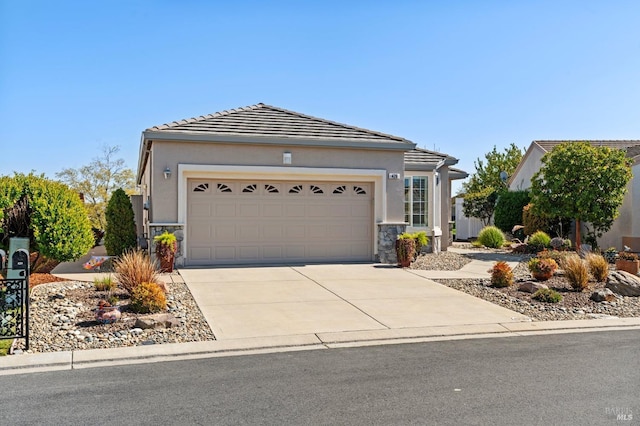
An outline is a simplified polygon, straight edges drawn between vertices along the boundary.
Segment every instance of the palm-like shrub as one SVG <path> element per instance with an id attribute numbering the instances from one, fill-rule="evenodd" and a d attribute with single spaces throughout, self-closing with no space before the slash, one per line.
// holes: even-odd
<path id="1" fill-rule="evenodd" d="M 483 246 L 491 248 L 501 248 L 504 244 L 506 240 L 504 235 L 502 231 L 498 228 L 494 226 L 485 226 L 480 232 L 477 239 Z"/>
<path id="2" fill-rule="evenodd" d="M 588 268 L 586 262 L 577 255 L 573 255 L 566 258 L 563 263 L 563 267 L 565 272 L 565 276 L 574 290 L 578 291 L 582 291 L 587 288 L 588 284 L 589 274 Z"/>
<path id="3" fill-rule="evenodd" d="M 143 282 L 158 282 L 158 270 L 156 264 L 152 262 L 147 254 L 140 250 L 134 250 L 125 253 L 114 261 L 114 269 L 116 274 L 116 278 L 121 287 L 131 295 L 134 289 Z"/>
<path id="4" fill-rule="evenodd" d="M 606 259 L 601 255 L 594 253 L 588 253 L 585 257 L 585 261 L 587 262 L 591 275 L 599 282 L 603 282 L 607 279 L 609 271 L 609 265 Z"/>
<path id="5" fill-rule="evenodd" d="M 499 261 L 494 264 L 493 268 L 489 271 L 491 274 L 491 284 L 495 287 L 507 287 L 513 285 L 514 281 L 514 276 L 512 270 L 506 261 Z"/>
<path id="6" fill-rule="evenodd" d="M 114 192 L 109 201 L 105 212 L 106 218 L 106 227 L 104 241 L 105 248 L 108 254 L 112 256 L 119 256 L 127 251 L 135 248 L 137 243 L 136 230 L 132 205 L 124 190 L 119 189 Z"/>

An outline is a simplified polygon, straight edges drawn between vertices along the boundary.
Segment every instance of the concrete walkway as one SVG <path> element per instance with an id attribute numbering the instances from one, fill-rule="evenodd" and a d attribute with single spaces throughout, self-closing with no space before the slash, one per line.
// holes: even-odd
<path id="1" fill-rule="evenodd" d="M 473 261 L 458 271 L 419 271 L 378 264 L 312 265 L 301 266 L 204 268 L 182 269 L 179 274 L 164 274 L 165 281 L 185 281 L 218 340 L 214 341 L 20 355 L 0 358 L 0 375 L 40 371 L 85 368 L 113 365 L 285 351 L 339 348 L 343 347 L 433 341 L 451 339 L 520 336 L 533 334 L 606 330 L 640 329 L 640 318 L 534 322 L 517 313 L 436 283 L 432 279 L 455 278 L 488 278 L 488 271 L 496 260 L 514 261 L 512 256 L 472 251 Z M 92 281 L 96 274 L 78 268 L 54 271 L 56 275 L 71 280 Z"/>

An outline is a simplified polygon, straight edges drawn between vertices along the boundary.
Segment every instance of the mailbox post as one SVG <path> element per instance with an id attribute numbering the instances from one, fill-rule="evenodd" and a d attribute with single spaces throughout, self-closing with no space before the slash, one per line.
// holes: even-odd
<path id="1" fill-rule="evenodd" d="M 12 316 L 15 322 L 17 332 L 15 337 L 24 337 L 27 350 L 29 347 L 29 270 L 30 266 L 29 257 L 29 238 L 11 238 L 9 245 L 9 254 L 6 259 L 7 267 L 7 274 L 6 287 L 5 291 L 8 296 L 13 296 L 11 299 L 7 298 L 4 304 L 4 309 L 14 309 Z"/>

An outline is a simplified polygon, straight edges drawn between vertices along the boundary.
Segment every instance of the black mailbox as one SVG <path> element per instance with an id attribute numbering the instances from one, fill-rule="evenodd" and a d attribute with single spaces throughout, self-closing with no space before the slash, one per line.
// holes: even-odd
<path id="1" fill-rule="evenodd" d="M 19 249 L 13 253 L 11 260 L 11 269 L 16 270 L 27 270 L 29 266 L 29 255 L 27 251 L 23 249 Z"/>

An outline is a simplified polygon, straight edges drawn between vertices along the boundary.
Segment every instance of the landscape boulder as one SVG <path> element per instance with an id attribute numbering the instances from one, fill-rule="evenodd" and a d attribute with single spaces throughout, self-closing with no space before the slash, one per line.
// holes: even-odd
<path id="1" fill-rule="evenodd" d="M 605 289 L 601 289 L 594 291 L 590 297 L 590 299 L 596 302 L 601 302 L 605 301 L 609 302 L 615 300 L 616 298 L 615 294 L 610 290 L 610 289 L 606 288 Z"/>
<path id="2" fill-rule="evenodd" d="M 177 327 L 180 325 L 180 321 L 170 314 L 163 313 L 161 314 L 156 314 L 144 316 L 137 318 L 134 327 L 142 329 L 153 329 L 168 328 Z"/>
<path id="3" fill-rule="evenodd" d="M 634 275 L 624 271 L 612 271 L 609 275 L 606 287 L 616 293 L 623 296 L 638 297 L 640 296 L 640 277 Z"/>
<path id="4" fill-rule="evenodd" d="M 526 281 L 519 286 L 518 290 L 524 292 L 530 293 L 534 293 L 539 290 L 542 289 L 548 289 L 548 286 L 544 284 L 538 282 Z"/>

